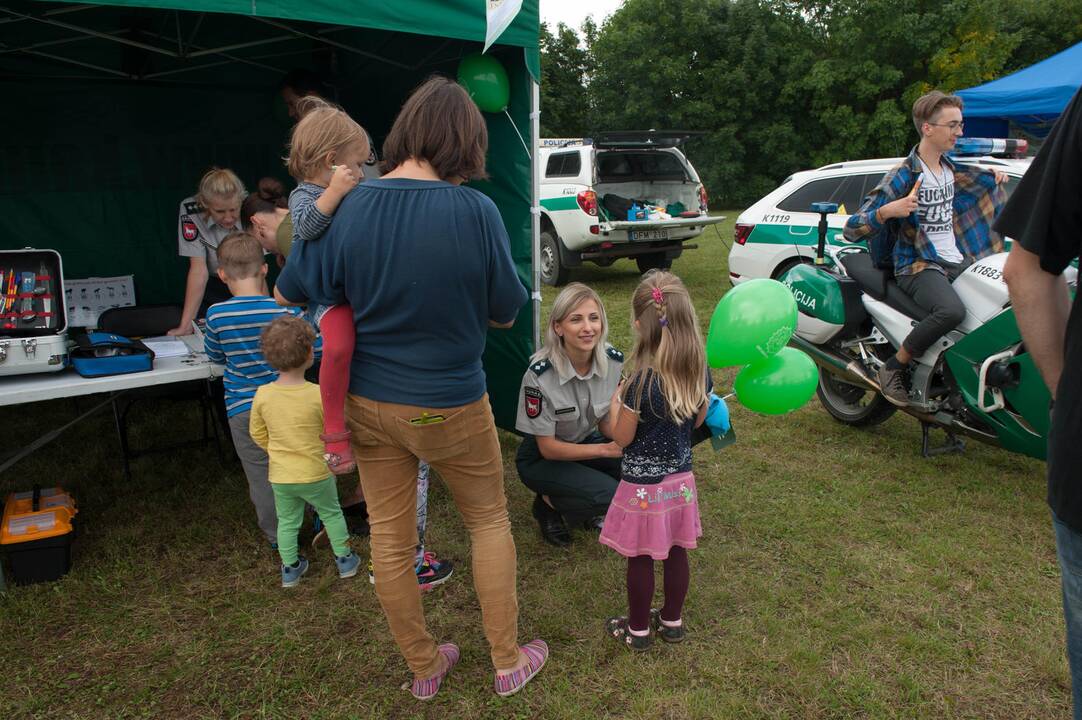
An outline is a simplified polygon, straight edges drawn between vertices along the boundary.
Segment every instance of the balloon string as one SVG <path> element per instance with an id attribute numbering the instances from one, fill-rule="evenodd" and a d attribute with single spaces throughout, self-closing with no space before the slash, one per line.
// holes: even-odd
<path id="1" fill-rule="evenodd" d="M 723 400 L 728 400 L 734 397 L 735 397 L 736 393 L 734 392 L 730 392 L 730 393 L 726 395 L 721 398 Z"/>
<path id="2" fill-rule="evenodd" d="M 527 144 L 523 139 L 521 134 L 514 121 L 509 113 L 505 107 L 503 112 L 507 117 L 515 131 L 516 137 L 518 137 L 528 156 L 530 156 L 530 152 L 529 148 Z"/>

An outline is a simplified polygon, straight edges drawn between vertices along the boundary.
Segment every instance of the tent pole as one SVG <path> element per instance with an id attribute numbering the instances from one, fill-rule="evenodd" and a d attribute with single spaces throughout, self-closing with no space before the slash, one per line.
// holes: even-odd
<path id="1" fill-rule="evenodd" d="M 45 18 L 32 16 L 17 12 L 5 7 L 0 7 L 0 11 L 16 17 L 58 27 L 82 34 L 141 49 L 171 57 L 178 57 L 177 53 L 155 46 L 119 37 L 95 30 Z"/>
<path id="2" fill-rule="evenodd" d="M 300 30 L 285 23 L 279 22 L 262 17 L 250 17 L 255 21 L 290 32 L 297 36 L 315 40 L 324 44 L 366 57 L 406 70 L 412 69 L 409 65 L 385 58 L 377 55 L 343 43 Z"/>
<path id="3" fill-rule="evenodd" d="M 539 128 L 540 106 L 539 83 L 531 77 L 530 135 L 531 139 L 531 211 L 532 287 L 531 301 L 533 310 L 534 346 L 535 351 L 541 346 L 541 288 L 539 258 L 540 215 L 538 149 L 540 145 Z"/>

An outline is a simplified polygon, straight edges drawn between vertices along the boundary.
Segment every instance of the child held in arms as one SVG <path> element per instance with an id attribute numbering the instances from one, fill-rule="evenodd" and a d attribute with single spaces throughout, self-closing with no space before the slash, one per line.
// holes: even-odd
<path id="1" fill-rule="evenodd" d="M 316 333 L 308 323 L 295 316 L 278 317 L 261 332 L 261 345 L 265 359 L 278 373 L 276 381 L 261 386 L 257 391 L 252 406 L 250 421 L 250 437 L 269 454 L 269 474 L 277 517 L 278 546 L 282 561 L 281 576 L 283 587 L 294 587 L 308 570 L 309 562 L 298 553 L 297 535 L 303 521 L 305 504 L 313 506 L 323 522 L 334 555 L 339 577 L 348 578 L 357 574 L 360 559 L 349 547 L 349 535 L 338 499 L 336 479 L 326 468 L 320 436 L 323 425 L 322 406 L 319 387 L 305 380 L 304 372 L 313 365 Z"/>

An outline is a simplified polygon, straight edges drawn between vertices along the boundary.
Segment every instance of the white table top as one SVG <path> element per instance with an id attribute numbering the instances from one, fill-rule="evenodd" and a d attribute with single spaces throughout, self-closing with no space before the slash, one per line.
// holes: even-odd
<path id="1" fill-rule="evenodd" d="M 125 390 L 135 388 L 219 377 L 224 374 L 224 367 L 210 362 L 202 351 L 201 337 L 187 336 L 182 338 L 189 347 L 191 353 L 185 357 L 156 358 L 151 371 L 96 378 L 85 378 L 79 375 L 70 367 L 54 373 L 41 373 L 0 377 L 0 406 L 13 405 L 62 398 Z"/>

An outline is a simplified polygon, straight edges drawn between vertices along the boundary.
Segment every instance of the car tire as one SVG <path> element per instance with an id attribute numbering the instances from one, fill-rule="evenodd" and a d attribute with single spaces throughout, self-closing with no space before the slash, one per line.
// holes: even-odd
<path id="1" fill-rule="evenodd" d="M 635 258 L 638 269 L 640 273 L 645 273 L 653 269 L 664 270 L 669 270 L 672 265 L 672 259 L 667 257 L 663 251 L 659 253 L 651 253 L 640 255 Z"/>
<path id="2" fill-rule="evenodd" d="M 837 421 L 856 427 L 870 427 L 880 424 L 893 415 L 897 408 L 880 394 L 864 387 L 848 383 L 821 368 L 817 392 L 821 404 Z"/>
<path id="3" fill-rule="evenodd" d="M 805 264 L 809 265 L 813 264 L 813 260 L 804 256 L 800 256 L 787 259 L 779 264 L 771 276 L 772 279 L 779 280 L 787 272 L 794 267 L 800 264 Z"/>
<path id="4" fill-rule="evenodd" d="M 540 276 L 543 283 L 552 286 L 562 286 L 568 282 L 570 274 L 568 268 L 564 266 L 561 256 L 560 240 L 552 228 L 547 228 L 541 232 L 539 246 L 539 266 Z"/>

